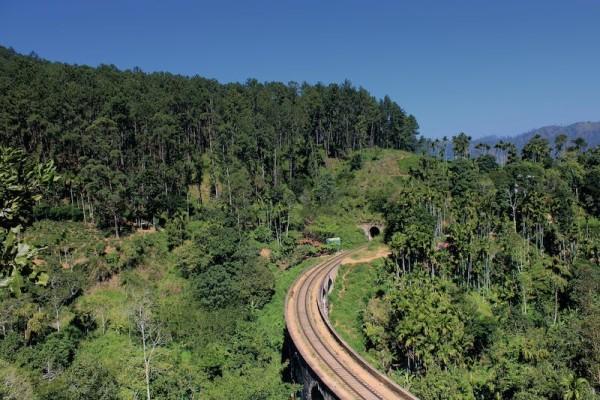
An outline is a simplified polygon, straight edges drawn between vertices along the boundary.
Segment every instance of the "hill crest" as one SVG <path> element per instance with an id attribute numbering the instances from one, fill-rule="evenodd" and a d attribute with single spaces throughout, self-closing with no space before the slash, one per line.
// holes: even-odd
<path id="1" fill-rule="evenodd" d="M 538 134 L 553 144 L 555 137 L 561 134 L 567 135 L 569 143 L 579 137 L 584 139 L 591 148 L 600 144 L 600 122 L 584 121 L 586 122 L 579 122 L 564 126 L 556 125 L 551 125 L 531 130 L 527 132 L 513 136 L 500 136 L 494 135 L 482 137 L 473 141 L 473 147 L 479 143 L 484 143 L 492 145 L 501 141 L 510 142 L 515 144 L 520 149 L 533 137 Z"/>

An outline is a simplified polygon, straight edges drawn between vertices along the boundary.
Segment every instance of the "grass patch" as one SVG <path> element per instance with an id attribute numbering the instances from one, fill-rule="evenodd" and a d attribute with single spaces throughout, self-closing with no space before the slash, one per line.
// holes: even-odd
<path id="1" fill-rule="evenodd" d="M 375 251 L 379 250 L 383 245 L 384 247 L 383 236 L 383 232 L 382 232 L 377 236 L 373 238 L 374 239 L 368 242 L 367 250 L 371 251 Z"/>
<path id="2" fill-rule="evenodd" d="M 77 308 L 81 311 L 91 313 L 97 322 L 100 330 L 114 330 L 118 332 L 127 332 L 130 326 L 129 315 L 129 305 L 126 290 L 118 288 L 100 288 L 81 297 L 77 303 Z"/>
<path id="3" fill-rule="evenodd" d="M 360 170 L 356 171 L 355 180 L 355 184 L 361 191 L 370 190 L 380 190 L 385 188 L 390 185 L 397 185 L 402 183 L 408 175 L 410 167 L 418 165 L 419 156 L 414 154 L 402 151 L 388 149 L 384 150 L 380 149 L 374 149 L 371 151 L 365 152 L 364 157 L 365 161 L 363 166 Z"/>
<path id="4" fill-rule="evenodd" d="M 397 160 L 398 164 L 399 172 L 402 174 L 409 174 L 411 168 L 416 168 L 419 164 L 419 160 L 421 157 L 415 154 L 405 154 L 404 156 Z"/>
<path id="5" fill-rule="evenodd" d="M 383 261 L 378 260 L 372 263 L 366 264 L 342 265 L 339 270 L 335 285 L 330 297 L 330 319 L 335 329 L 349 345 L 357 351 L 368 360 L 371 361 L 366 351 L 362 334 L 361 317 L 361 313 L 366 307 L 368 300 L 371 296 L 374 289 L 374 283 L 376 276 L 376 269 L 373 264 Z"/>

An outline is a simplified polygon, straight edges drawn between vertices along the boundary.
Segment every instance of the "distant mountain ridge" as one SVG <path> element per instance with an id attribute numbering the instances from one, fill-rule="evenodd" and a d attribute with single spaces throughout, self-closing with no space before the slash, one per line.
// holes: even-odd
<path id="1" fill-rule="evenodd" d="M 534 136 L 537 134 L 548 140 L 551 146 L 554 144 L 554 138 L 560 134 L 566 134 L 568 138 L 568 145 L 571 145 L 572 141 L 577 138 L 582 138 L 588 143 L 588 147 L 592 147 L 600 145 L 600 122 L 578 122 L 573 124 L 565 126 L 560 126 L 554 125 L 542 127 L 531 131 L 514 136 L 486 136 L 472 141 L 472 148 L 479 143 L 485 143 L 493 146 L 493 145 L 502 140 L 502 141 L 514 143 L 518 149 L 522 149 L 525 144 Z"/>

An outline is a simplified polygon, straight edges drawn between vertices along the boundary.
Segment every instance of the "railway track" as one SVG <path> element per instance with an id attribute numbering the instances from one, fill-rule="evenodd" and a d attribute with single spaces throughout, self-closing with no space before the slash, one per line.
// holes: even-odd
<path id="1" fill-rule="evenodd" d="M 285 305 L 285 314 L 286 324 L 292 341 L 304 360 L 331 392 L 341 399 L 358 399 L 379 400 L 405 399 L 418 400 L 415 396 L 395 383 L 372 367 L 361 357 L 336 333 L 328 319 L 327 296 L 341 261 L 348 256 L 349 252 L 343 252 L 324 261 L 306 271 L 297 279 L 288 292 Z"/>

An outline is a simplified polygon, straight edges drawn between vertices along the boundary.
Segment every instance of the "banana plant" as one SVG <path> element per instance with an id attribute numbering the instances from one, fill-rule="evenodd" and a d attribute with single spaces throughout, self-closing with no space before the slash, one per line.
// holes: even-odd
<path id="1" fill-rule="evenodd" d="M 0 290 L 8 289 L 17 296 L 27 281 L 44 286 L 48 280 L 48 276 L 43 266 L 36 265 L 33 261 L 39 250 L 24 242 L 22 237 L 23 231 L 31 222 L 34 205 L 41 200 L 42 194 L 49 184 L 58 179 L 55 175 L 55 168 L 52 162 L 41 164 L 32 163 L 23 151 L 0 147 Z"/>

